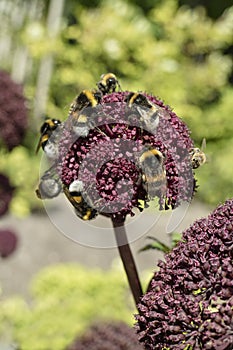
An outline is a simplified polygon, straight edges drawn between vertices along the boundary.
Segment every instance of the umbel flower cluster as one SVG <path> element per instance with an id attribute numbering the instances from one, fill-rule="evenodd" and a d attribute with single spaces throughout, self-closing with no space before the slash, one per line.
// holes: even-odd
<path id="1" fill-rule="evenodd" d="M 14 82 L 11 78 L 9 74 L 3 71 L 0 71 L 0 139 L 9 151 L 22 142 L 27 127 L 27 123 L 28 111 L 26 105 L 26 100 L 24 96 L 22 86 Z"/>
<path id="2" fill-rule="evenodd" d="M 160 270 L 155 273 L 148 291 L 142 298 L 138 306 L 139 312 L 137 316 L 137 328 L 139 339 L 144 345 L 146 349 L 181 349 L 197 350 L 201 349 L 210 350 L 233 350 L 233 199 L 227 201 L 206 218 L 199 219 L 188 229 L 184 232 L 181 242 L 170 253 L 165 256 L 165 261 L 158 264 Z"/>
<path id="3" fill-rule="evenodd" d="M 42 182 L 37 192 L 38 196 L 42 198 L 50 198 L 57 195 L 61 188 L 75 208 L 78 216 L 84 220 L 90 220 L 100 213 L 116 220 L 123 221 L 127 215 L 134 215 L 133 209 L 137 208 L 141 211 L 146 207 L 151 199 L 158 198 L 158 205 L 160 209 L 176 208 L 183 201 L 190 201 L 196 188 L 191 157 L 194 147 L 187 126 L 174 112 L 159 99 L 147 93 L 137 93 L 121 90 L 115 93 L 115 89 L 119 84 L 114 74 L 109 73 L 101 77 L 97 90 L 84 90 L 75 99 L 71 105 L 68 118 L 57 127 L 54 120 L 49 122 L 42 128 L 41 143 L 42 147 L 49 157 L 55 159 L 51 168 L 42 178 Z M 57 179 L 50 180 L 49 175 L 54 167 L 58 171 L 59 187 Z M 56 131 L 50 131 L 56 127 Z"/>
<path id="4" fill-rule="evenodd" d="M 66 350 L 128 350 L 142 350 L 143 348 L 137 340 L 137 337 L 133 329 L 132 330 L 129 326 L 122 322 L 113 321 L 112 323 L 101 322 L 90 327 L 85 334 L 81 337 L 76 339 Z"/>

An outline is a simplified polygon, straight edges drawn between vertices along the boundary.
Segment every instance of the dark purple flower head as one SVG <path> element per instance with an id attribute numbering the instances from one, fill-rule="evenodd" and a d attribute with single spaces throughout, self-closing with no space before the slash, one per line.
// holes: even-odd
<path id="1" fill-rule="evenodd" d="M 60 145 L 60 175 L 66 193 L 74 191 L 77 198 L 77 193 L 81 192 L 87 207 L 94 208 L 95 212 L 111 217 L 115 220 L 124 220 L 127 214 L 134 215 L 133 208 L 143 209 L 151 199 L 157 197 L 160 209 L 175 208 L 183 201 L 190 201 L 193 195 L 195 184 L 190 158 L 189 150 L 194 147 L 187 127 L 168 106 L 164 105 L 162 101 L 151 95 L 140 93 L 138 102 L 142 100 L 142 104 L 130 104 L 131 93 L 126 91 L 102 95 L 98 105 L 92 108 L 88 107 L 77 114 L 75 110 L 70 115 L 64 126 L 62 138 Z M 89 128 L 86 127 L 89 122 Z"/>
<path id="2" fill-rule="evenodd" d="M 165 262 L 159 262 L 159 271 L 155 273 L 148 292 L 143 296 L 139 306 L 140 315 L 137 315 L 137 328 L 139 339 L 144 345 L 146 349 L 189 349 L 228 350 L 233 349 L 233 199 L 227 201 L 206 218 L 198 220 L 188 229 L 183 234 L 182 241 L 170 253 L 165 256 Z"/>
<path id="3" fill-rule="evenodd" d="M 7 257 L 15 251 L 17 244 L 18 239 L 17 238 L 16 234 L 10 230 L 5 229 L 1 229 L 0 232 L 0 255 L 2 258 L 6 258 Z"/>
<path id="4" fill-rule="evenodd" d="M 0 216 L 2 216 L 7 213 L 8 209 L 9 209 L 9 205 L 13 196 L 14 189 L 11 185 L 8 178 L 5 175 L 1 174 L 0 175 Z"/>
<path id="5" fill-rule="evenodd" d="M 138 343 L 137 338 L 133 330 L 127 325 L 122 322 L 117 322 L 113 321 L 112 323 L 100 323 L 92 326 L 81 338 L 77 338 L 66 350 L 128 350 L 143 350 L 142 346 Z"/>
<path id="6" fill-rule="evenodd" d="M 20 144 L 25 134 L 27 126 L 27 119 L 28 111 L 26 107 L 26 101 L 23 92 L 22 87 L 18 84 L 13 81 L 8 73 L 0 70 L 0 138 L 8 150 L 12 150 L 16 146 Z"/>

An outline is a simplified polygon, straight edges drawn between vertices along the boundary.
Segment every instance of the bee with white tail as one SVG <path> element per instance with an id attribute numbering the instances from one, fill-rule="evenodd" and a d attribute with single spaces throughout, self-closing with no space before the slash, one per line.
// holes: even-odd
<path id="1" fill-rule="evenodd" d="M 144 189 L 147 191 L 149 198 L 152 198 L 159 194 L 165 193 L 166 187 L 166 172 L 164 166 L 164 156 L 158 149 L 149 147 L 139 156 L 139 165 L 142 170 L 142 180 Z"/>
<path id="2" fill-rule="evenodd" d="M 63 186 L 63 190 L 66 196 L 73 206 L 74 206 L 76 214 L 78 217 L 85 221 L 90 220 L 96 217 L 97 215 L 97 210 L 94 209 L 88 201 L 87 203 L 87 199 L 85 196 L 85 200 L 82 194 L 83 190 L 83 182 L 79 180 L 75 180 L 68 186 L 70 187 Z"/>
<path id="3" fill-rule="evenodd" d="M 142 127 L 147 129 L 147 130 L 151 132 L 155 132 L 158 126 L 159 122 L 159 115 L 160 107 L 153 104 L 147 99 L 147 97 L 140 93 L 136 93 L 132 92 L 125 98 L 125 101 L 130 109 L 134 110 L 138 113 L 140 122 L 142 123 Z"/>

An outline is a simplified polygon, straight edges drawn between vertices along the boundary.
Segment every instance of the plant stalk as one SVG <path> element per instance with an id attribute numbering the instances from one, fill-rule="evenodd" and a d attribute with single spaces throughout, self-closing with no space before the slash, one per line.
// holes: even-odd
<path id="1" fill-rule="evenodd" d="M 117 243 L 118 249 L 127 277 L 130 288 L 136 305 L 137 306 L 143 293 L 136 266 L 130 247 L 128 242 L 127 235 L 125 230 L 124 221 L 123 222 L 115 221 L 112 219 L 116 241 Z"/>

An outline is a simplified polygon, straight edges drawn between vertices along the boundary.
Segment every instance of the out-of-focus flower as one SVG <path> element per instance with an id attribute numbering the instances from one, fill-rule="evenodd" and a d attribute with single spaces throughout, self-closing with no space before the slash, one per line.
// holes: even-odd
<path id="1" fill-rule="evenodd" d="M 18 239 L 17 238 L 16 234 L 12 231 L 7 229 L 1 229 L 0 232 L 0 255 L 2 258 L 6 258 L 7 257 L 15 251 L 17 244 Z"/>
<path id="2" fill-rule="evenodd" d="M 28 112 L 26 106 L 26 101 L 23 92 L 22 87 L 11 79 L 10 75 L 4 71 L 0 71 L 0 138 L 8 150 L 12 150 L 16 146 L 20 144 L 25 134 L 27 126 L 27 118 Z"/>
<path id="3" fill-rule="evenodd" d="M 5 175 L 1 174 L 0 175 L 0 216 L 2 216 L 7 213 L 8 209 L 9 209 L 9 205 L 13 196 L 14 189 L 10 184 L 9 180 Z"/>
<path id="4" fill-rule="evenodd" d="M 201 349 L 216 350 L 228 350 L 233 349 L 233 198 L 221 205 L 206 218 L 199 219 L 188 229 L 183 234 L 182 240 L 165 258 L 165 262 L 159 262 L 159 271 L 155 273 L 148 291 L 142 298 L 138 307 L 141 315 L 137 315 L 137 328 L 139 339 L 144 345 L 146 349 L 184 349 L 197 350 Z"/>
<path id="5" fill-rule="evenodd" d="M 81 338 L 77 338 L 66 350 L 127 350 L 141 350 L 143 349 L 139 342 L 137 341 L 137 337 L 133 330 L 127 325 L 122 322 L 113 322 L 111 323 L 100 323 L 92 326 Z"/>
<path id="6" fill-rule="evenodd" d="M 124 220 L 127 214 L 134 215 L 133 208 L 137 208 L 141 211 L 151 199 L 157 197 L 160 209 L 175 208 L 183 201 L 190 201 L 196 186 L 190 159 L 189 150 L 194 147 L 187 127 L 168 106 L 164 105 L 162 101 L 153 96 L 146 94 L 139 94 L 146 98 L 154 112 L 153 116 L 151 110 L 139 105 L 130 109 L 127 99 L 131 94 L 127 92 L 115 92 L 102 96 L 100 103 L 94 108 L 85 108 L 80 112 L 80 116 L 74 118 L 71 114 L 64 128 L 60 149 L 61 158 L 60 167 L 61 180 L 67 192 L 82 193 L 87 208 L 94 208 L 93 218 L 97 212 L 118 220 Z M 75 127 L 75 123 L 80 120 L 87 119 L 93 127 L 88 129 Z M 158 125 L 154 128 L 156 117 Z M 75 207 L 79 210 L 79 202 Z M 149 124 L 153 124 L 151 129 Z M 73 124 L 73 129 L 69 126 Z"/>

